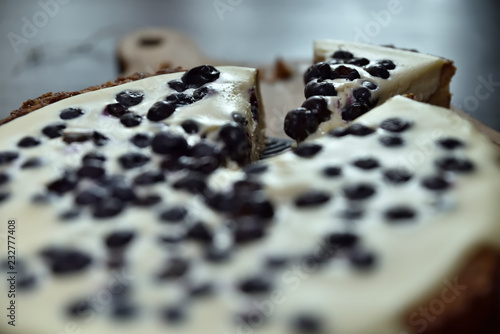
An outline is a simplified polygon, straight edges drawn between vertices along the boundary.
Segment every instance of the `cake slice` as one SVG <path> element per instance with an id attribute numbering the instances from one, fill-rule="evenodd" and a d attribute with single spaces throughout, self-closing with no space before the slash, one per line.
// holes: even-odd
<path id="1" fill-rule="evenodd" d="M 70 137 L 72 131 L 88 133 L 93 132 L 104 135 L 109 134 L 113 143 L 126 140 L 125 136 L 142 131 L 150 135 L 160 130 L 178 131 L 183 137 L 198 138 L 206 138 L 224 147 L 229 158 L 239 164 L 245 164 L 258 158 L 265 145 L 264 128 L 264 111 L 259 98 L 260 97 L 257 70 L 251 68 L 235 67 L 223 67 L 215 68 L 209 65 L 203 65 L 187 71 L 164 71 L 152 76 L 143 74 L 137 74 L 78 92 L 60 93 L 48 93 L 36 99 L 25 102 L 21 108 L 12 112 L 11 116 L 2 121 L 2 139 L 3 144 L 21 138 L 16 132 L 16 128 L 23 128 L 27 132 L 23 134 L 33 136 L 44 142 L 72 141 Z"/>
<path id="2" fill-rule="evenodd" d="M 332 129 L 352 121 L 374 107 L 383 103 L 392 96 L 412 93 L 417 100 L 444 107 L 449 107 L 450 100 L 449 83 L 455 71 L 452 61 L 438 57 L 392 47 L 377 46 L 329 40 L 321 40 L 314 43 L 314 64 L 304 74 L 306 100 L 301 107 L 288 113 L 285 122 L 285 133 L 300 142 L 315 132 L 315 137 L 323 135 Z"/>

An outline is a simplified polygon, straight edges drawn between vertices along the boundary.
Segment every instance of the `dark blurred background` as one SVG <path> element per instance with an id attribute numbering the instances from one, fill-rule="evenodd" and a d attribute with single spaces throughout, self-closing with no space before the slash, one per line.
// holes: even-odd
<path id="1" fill-rule="evenodd" d="M 452 85 L 454 104 L 493 128 L 500 130 L 500 41 L 500 0 L 390 0 L 378 1 L 370 0 L 348 1 L 326 0 L 181 0 L 162 1 L 146 0 L 139 1 L 125 0 L 0 0 L 1 7 L 0 16 L 0 117 L 4 117 L 24 101 L 50 91 L 77 90 L 112 79 L 119 74 L 115 58 L 116 44 L 125 35 L 137 29 L 147 27 L 168 27 L 183 31 L 192 37 L 206 54 L 215 59 L 257 65 L 272 62 L 278 55 L 287 60 L 312 59 L 312 40 L 320 38 L 328 38 L 363 41 L 378 44 L 391 44 L 453 59 L 458 69 Z"/>

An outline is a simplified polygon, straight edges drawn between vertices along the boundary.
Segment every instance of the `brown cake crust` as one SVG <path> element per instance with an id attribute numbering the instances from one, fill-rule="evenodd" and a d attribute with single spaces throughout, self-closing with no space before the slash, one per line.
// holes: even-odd
<path id="1" fill-rule="evenodd" d="M 119 85 L 153 76 L 184 71 L 182 68 L 178 67 L 173 69 L 161 69 L 154 73 L 145 73 L 141 72 L 135 73 L 129 76 L 119 76 L 116 80 L 107 82 L 103 84 L 89 87 L 80 91 L 66 92 L 58 92 L 54 93 L 50 92 L 34 99 L 30 99 L 24 102 L 20 108 L 13 111 L 10 114 L 7 118 L 0 120 L 0 126 L 17 118 L 56 102 L 78 95 L 85 93 Z"/>
<path id="2" fill-rule="evenodd" d="M 406 321 L 411 333 L 438 334 L 469 334 L 474 333 L 491 334 L 500 333 L 500 256 L 497 250 L 484 247 L 473 253 L 457 276 L 444 281 L 440 291 L 435 292 L 432 299 L 424 300 L 420 305 L 416 305 L 407 313 Z"/>

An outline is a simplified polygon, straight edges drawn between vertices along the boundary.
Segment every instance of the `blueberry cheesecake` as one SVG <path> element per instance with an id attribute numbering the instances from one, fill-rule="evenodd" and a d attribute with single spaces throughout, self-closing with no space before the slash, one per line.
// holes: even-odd
<path id="1" fill-rule="evenodd" d="M 19 251 L 15 262 L 0 256 L 2 272 L 15 271 L 17 320 L 15 328 L 4 321 L 0 323 L 0 333 L 199 333 L 337 333 L 348 334 L 459 333 L 486 332 L 481 326 L 493 315 L 498 278 L 500 169 L 498 151 L 469 123 L 448 110 L 396 96 L 351 123 L 275 157 L 257 162 L 263 117 L 255 69 L 205 66 L 190 71 L 127 79 L 69 97 L 52 94 L 27 103 L 0 127 L 0 219 L 17 221 L 16 247 Z M 2 297 L 0 307 L 8 308 L 9 299 Z"/>
<path id="2" fill-rule="evenodd" d="M 323 135 L 332 129 L 352 121 L 374 107 L 383 103 L 392 96 L 412 93 L 417 100 L 444 107 L 449 107 L 450 99 L 449 84 L 455 70 L 452 62 L 446 59 L 412 51 L 386 47 L 330 40 L 319 40 L 314 43 L 314 65 L 310 66 L 304 74 L 304 94 L 306 99 L 300 108 L 294 109 L 288 113 L 285 120 L 284 129 L 287 135 L 300 142 L 314 134 L 311 138 Z"/>

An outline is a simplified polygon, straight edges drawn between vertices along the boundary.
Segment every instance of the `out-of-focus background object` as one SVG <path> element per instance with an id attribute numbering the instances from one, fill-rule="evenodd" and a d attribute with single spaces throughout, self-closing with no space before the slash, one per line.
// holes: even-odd
<path id="1" fill-rule="evenodd" d="M 500 130 L 500 43 L 499 0 L 486 0 L 475 2 L 464 0 L 386 0 L 382 1 L 362 0 L 356 1 L 316 0 L 307 1 L 297 0 L 206 0 L 159 1 L 151 0 L 38 0 L 34 1 L 2 0 L 0 15 L 0 104 L 0 117 L 4 117 L 24 101 L 50 91 L 77 90 L 113 79 L 119 74 L 119 66 L 115 56 L 118 43 L 125 36 L 145 27 L 165 27 L 175 29 L 191 37 L 195 43 L 189 47 L 201 49 L 208 58 L 230 63 L 242 63 L 255 66 L 272 63 L 278 56 L 288 61 L 312 59 L 312 40 L 320 38 L 331 38 L 378 44 L 391 44 L 453 59 L 459 69 L 452 83 L 453 104 L 491 127 Z M 146 39 L 145 44 L 156 42 Z"/>

